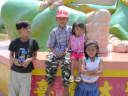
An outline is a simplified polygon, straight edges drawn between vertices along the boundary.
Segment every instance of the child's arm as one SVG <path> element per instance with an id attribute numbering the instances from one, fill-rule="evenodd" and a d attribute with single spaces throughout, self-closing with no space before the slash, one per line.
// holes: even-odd
<path id="1" fill-rule="evenodd" d="M 87 70 L 84 68 L 86 68 L 84 63 L 82 63 L 81 68 L 81 73 L 83 74 L 87 73 Z"/>
<path id="2" fill-rule="evenodd" d="M 93 76 L 98 76 L 102 74 L 103 70 L 103 61 L 101 59 L 100 64 L 98 70 L 97 70 L 93 73 L 89 75 Z"/>
<path id="3" fill-rule="evenodd" d="M 52 30 L 49 35 L 49 36 L 46 47 L 49 48 L 49 52 L 53 52 L 54 50 L 54 48 L 56 40 L 55 32 Z"/>
<path id="4" fill-rule="evenodd" d="M 13 52 L 10 52 L 10 63 L 12 67 L 13 64 Z"/>
<path id="5" fill-rule="evenodd" d="M 89 39 L 87 35 L 84 36 L 86 36 L 85 41 L 88 41 Z"/>
<path id="6" fill-rule="evenodd" d="M 84 63 L 81 65 L 81 73 L 83 74 L 90 75 L 95 72 L 97 71 L 90 71 L 86 70 L 86 67 Z"/>
<path id="7" fill-rule="evenodd" d="M 23 62 L 23 67 L 27 67 L 33 60 L 36 60 L 37 54 L 37 52 L 34 52 L 33 55 L 33 57 L 29 58 L 28 57 L 24 63 Z"/>
<path id="8" fill-rule="evenodd" d="M 101 75 L 103 72 L 103 60 L 101 60 L 100 65 L 97 71 L 96 70 L 96 75 Z"/>
<path id="9" fill-rule="evenodd" d="M 66 52 L 70 51 L 71 45 L 70 39 L 69 38 L 68 45 L 66 51 Z"/>
<path id="10" fill-rule="evenodd" d="M 11 66 L 14 64 L 17 66 L 21 66 L 21 65 L 15 57 L 14 59 L 15 46 L 15 41 L 11 41 L 10 45 L 9 46 L 10 56 L 9 54 L 10 58 L 10 62 Z"/>
<path id="11" fill-rule="evenodd" d="M 48 48 L 48 52 L 53 52 L 54 49 L 52 48 Z"/>
<path id="12" fill-rule="evenodd" d="M 15 57 L 14 59 L 14 53 L 12 52 L 10 52 L 10 61 L 11 67 L 14 63 L 16 66 L 21 66 L 21 63 L 20 65 L 18 61 Z"/>
<path id="13" fill-rule="evenodd" d="M 39 51 L 39 47 L 37 41 L 34 40 L 33 43 L 33 48 L 32 46 L 33 50 L 32 48 L 33 52 L 33 53 L 32 57 L 26 59 L 24 63 L 23 62 L 23 67 L 27 67 L 33 60 L 36 60 L 37 54 L 38 49 Z"/>

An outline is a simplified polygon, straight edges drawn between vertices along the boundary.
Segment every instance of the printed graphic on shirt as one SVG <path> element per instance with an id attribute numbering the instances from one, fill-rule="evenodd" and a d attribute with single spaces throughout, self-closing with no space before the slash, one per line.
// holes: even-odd
<path id="1" fill-rule="evenodd" d="M 19 63 L 23 63 L 29 56 L 29 49 L 21 48 L 20 47 L 18 54 L 18 59 Z"/>

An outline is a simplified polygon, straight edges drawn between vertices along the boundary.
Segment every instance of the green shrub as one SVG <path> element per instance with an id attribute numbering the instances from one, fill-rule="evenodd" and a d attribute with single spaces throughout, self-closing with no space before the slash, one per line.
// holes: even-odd
<path id="1" fill-rule="evenodd" d="M 3 33 L 1 34 L 6 33 L 5 28 L 6 27 L 2 24 L 1 26 L 0 24 L 0 34 Z"/>

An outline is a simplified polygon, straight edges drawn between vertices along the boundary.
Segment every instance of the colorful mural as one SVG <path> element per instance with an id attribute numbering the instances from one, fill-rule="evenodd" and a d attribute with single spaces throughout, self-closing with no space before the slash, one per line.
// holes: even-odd
<path id="1" fill-rule="evenodd" d="M 46 46 L 46 43 L 49 33 L 51 30 L 56 24 L 55 14 L 58 9 L 59 8 L 63 8 L 68 10 L 70 14 L 69 17 L 69 25 L 72 25 L 72 23 L 78 20 L 83 22 L 87 24 L 88 14 L 86 13 L 91 12 L 100 9 L 108 9 L 111 13 L 112 14 L 111 21 L 110 33 L 114 34 L 114 35 L 120 39 L 124 40 L 128 40 L 127 17 L 127 12 L 128 14 L 127 7 L 127 2 L 124 0 L 115 0 L 115 2 L 111 5 L 105 5 L 87 4 L 80 4 L 75 0 L 64 0 L 64 5 L 66 6 L 57 7 L 53 9 L 48 8 L 44 7 L 41 7 L 42 1 L 34 0 L 24 0 L 20 1 L 14 0 L 9 0 L 3 5 L 1 14 L 4 21 L 4 23 L 8 31 L 9 36 L 13 39 L 14 38 L 18 35 L 17 31 L 15 29 L 15 23 L 20 20 L 27 20 L 32 24 L 31 29 L 32 27 L 32 32 L 31 34 L 33 38 L 37 39 L 37 40 L 39 43 L 41 50 L 42 51 L 46 51 L 45 44 Z"/>
<path id="2" fill-rule="evenodd" d="M 127 96 L 128 94 L 128 71 L 118 70 L 110 71 L 112 70 L 105 70 L 103 74 L 99 80 L 98 82 L 99 84 L 100 96 L 117 96 L 118 93 L 118 96 Z M 47 82 L 45 81 L 45 77 L 41 75 L 45 74 L 43 70 L 42 72 L 39 68 L 38 70 L 38 74 L 37 72 L 36 74 L 37 70 L 33 71 L 32 85 L 31 96 L 45 96 L 44 94 L 46 90 L 47 86 Z M 50 96 L 62 96 L 59 94 L 63 94 L 63 86 L 62 88 L 60 81 L 61 83 L 60 72 L 58 72 L 56 81 L 55 82 L 54 87 L 51 93 L 52 95 Z M 77 84 L 78 83 L 74 82 L 70 84 L 69 91 L 70 96 L 74 96 L 74 91 Z M 111 75 L 110 73 L 111 71 Z"/>

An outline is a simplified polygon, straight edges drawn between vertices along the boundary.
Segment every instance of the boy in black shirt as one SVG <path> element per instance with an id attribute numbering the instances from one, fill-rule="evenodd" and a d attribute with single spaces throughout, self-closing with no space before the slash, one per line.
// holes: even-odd
<path id="1" fill-rule="evenodd" d="M 19 38 L 17 38 L 11 42 L 9 46 L 10 54 L 11 73 L 10 76 L 10 83 L 9 96 L 30 96 L 31 80 L 31 74 L 33 67 L 34 69 L 33 65 L 32 60 L 36 59 L 37 52 L 39 48 L 38 45 L 38 43 L 34 40 L 29 38 L 31 37 L 29 37 L 30 31 L 30 26 L 28 22 L 26 21 L 21 21 L 16 24 L 16 28 L 19 33 Z"/>

